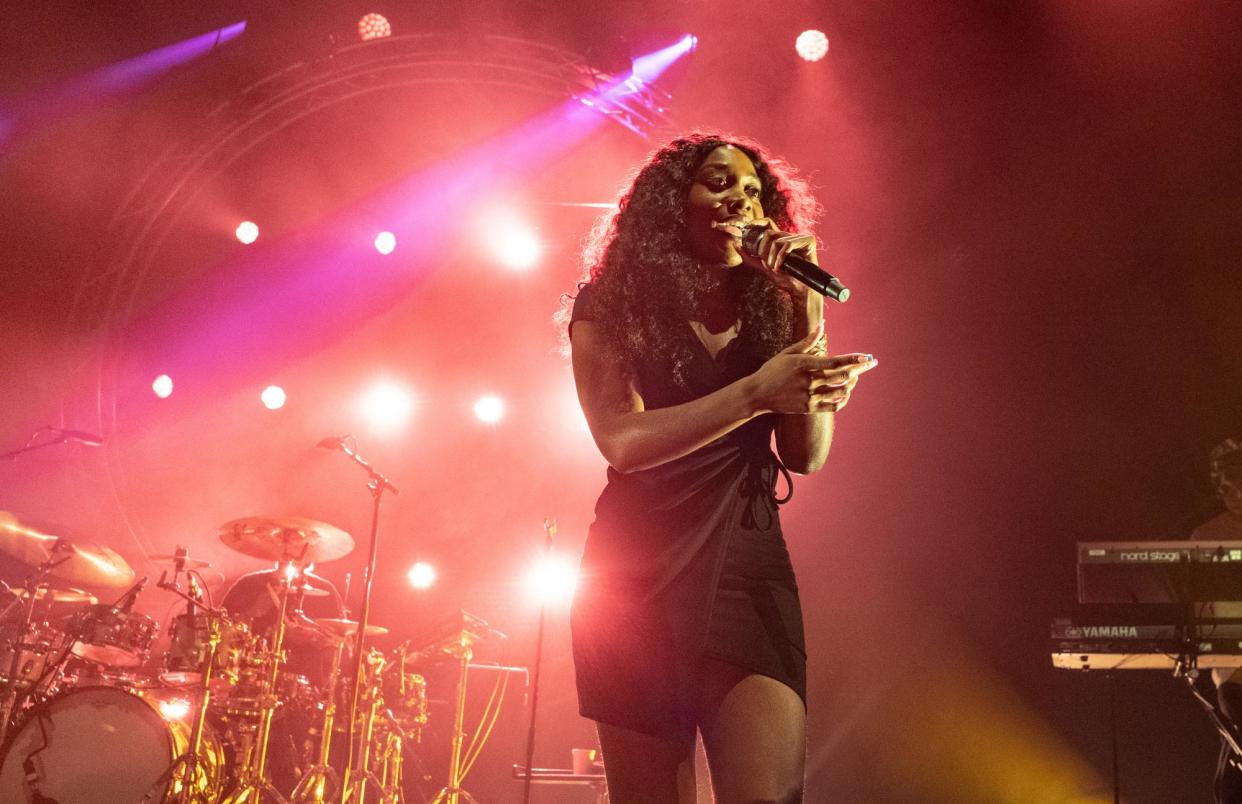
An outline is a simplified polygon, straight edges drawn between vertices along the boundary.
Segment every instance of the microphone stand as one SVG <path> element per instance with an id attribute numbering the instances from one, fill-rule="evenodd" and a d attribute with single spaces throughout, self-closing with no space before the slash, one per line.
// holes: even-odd
<path id="1" fill-rule="evenodd" d="M 378 549 L 378 524 L 382 497 L 385 491 L 390 491 L 395 495 L 400 492 L 386 477 L 358 455 L 356 451 L 344 443 L 345 439 L 333 440 L 335 443 L 320 442 L 322 447 L 339 449 L 368 474 L 367 487 L 372 497 L 372 514 L 368 562 L 364 571 L 363 595 L 354 646 L 354 682 L 346 727 L 350 736 L 348 753 L 342 779 L 342 802 L 354 800 L 361 804 L 365 796 L 367 777 L 366 768 L 359 767 L 360 774 L 357 780 L 353 779 L 356 758 L 363 752 L 355 728 L 365 674 L 365 660 L 364 645 L 369 619 L 373 585 Z"/>
<path id="2" fill-rule="evenodd" d="M 80 440 L 59 429 L 46 427 L 39 429 L 23 447 L 0 454 L 0 461 L 14 461 L 22 455 L 44 448 L 60 445 Z M 30 443 L 42 432 L 53 432 L 57 434 L 53 439 L 36 443 Z M 92 441 L 89 445 L 98 446 L 100 442 Z"/>
<path id="3" fill-rule="evenodd" d="M 533 771 L 533 759 L 536 731 L 536 721 L 545 626 L 547 602 L 541 602 L 538 624 L 536 650 L 532 682 L 531 708 L 526 750 L 526 770 L 524 784 L 523 803 L 529 804 L 530 800 Z M 544 547 L 545 557 L 551 555 L 552 545 L 557 529 L 555 519 L 548 518 L 543 521 L 546 535 Z"/>

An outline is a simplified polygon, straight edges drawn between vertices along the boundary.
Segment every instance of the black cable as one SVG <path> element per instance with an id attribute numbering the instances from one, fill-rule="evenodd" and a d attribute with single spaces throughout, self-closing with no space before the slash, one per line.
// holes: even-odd
<path id="1" fill-rule="evenodd" d="M 40 729 L 42 744 L 24 757 L 21 767 L 27 788 L 33 797 L 31 804 L 57 804 L 53 800 L 46 797 L 37 789 L 40 783 L 40 779 L 34 764 L 34 758 L 50 747 L 50 740 L 46 723 L 46 712 L 39 712 L 35 717 Z"/>
<path id="2" fill-rule="evenodd" d="M 1109 690 L 1111 734 L 1112 771 L 1114 796 L 1114 804 L 1120 804 L 1119 760 L 1118 755 L 1118 732 L 1116 698 L 1116 674 L 1112 671 L 1108 671 L 1106 675 L 1109 685 Z"/>

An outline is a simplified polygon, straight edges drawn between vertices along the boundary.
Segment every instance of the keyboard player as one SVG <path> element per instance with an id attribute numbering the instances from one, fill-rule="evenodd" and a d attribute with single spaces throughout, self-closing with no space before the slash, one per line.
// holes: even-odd
<path id="1" fill-rule="evenodd" d="M 1196 528 L 1190 537 L 1195 540 L 1216 541 L 1242 541 L 1242 440 L 1230 438 L 1220 443 L 1210 453 L 1209 462 L 1212 481 L 1224 507 L 1224 511 Z M 1237 729 L 1242 723 L 1242 668 L 1234 669 L 1213 669 L 1213 677 L 1221 710 Z M 1222 744 L 1215 783 L 1216 804 L 1242 804 L 1242 770 L 1226 745 Z M 1221 602 L 1206 605 L 1203 616 L 1211 618 L 1236 618 L 1242 621 L 1242 602 Z"/>

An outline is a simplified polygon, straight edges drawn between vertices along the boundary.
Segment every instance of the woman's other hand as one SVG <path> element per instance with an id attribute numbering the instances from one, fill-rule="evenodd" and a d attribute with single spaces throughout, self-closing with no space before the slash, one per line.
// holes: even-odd
<path id="1" fill-rule="evenodd" d="M 845 407 L 861 375 L 878 365 L 873 356 L 859 353 L 830 356 L 823 353 L 823 331 L 821 326 L 799 342 L 793 344 L 771 358 L 751 376 L 751 397 L 758 411 L 795 414 L 837 412 Z"/>

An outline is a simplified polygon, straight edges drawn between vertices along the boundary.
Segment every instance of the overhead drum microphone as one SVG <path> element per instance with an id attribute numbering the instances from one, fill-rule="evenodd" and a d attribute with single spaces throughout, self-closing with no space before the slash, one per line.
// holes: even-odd
<path id="1" fill-rule="evenodd" d="M 842 303 L 849 299 L 850 290 L 842 285 L 838 278 L 828 273 L 806 258 L 791 253 L 784 258 L 781 270 L 815 291 L 826 297 Z M 742 251 L 749 256 L 759 258 L 759 241 L 766 230 L 762 225 L 739 225 L 743 232 L 741 243 Z"/>

